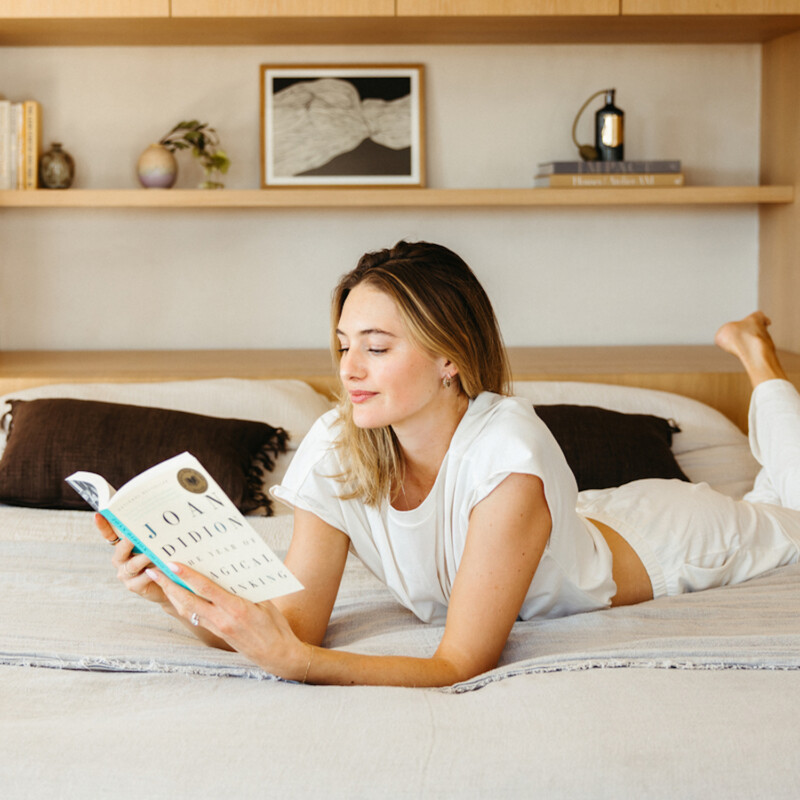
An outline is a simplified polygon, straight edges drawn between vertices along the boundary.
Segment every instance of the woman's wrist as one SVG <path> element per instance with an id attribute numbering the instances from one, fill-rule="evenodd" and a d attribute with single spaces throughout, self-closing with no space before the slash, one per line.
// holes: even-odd
<path id="1" fill-rule="evenodd" d="M 315 648 L 310 644 L 305 642 L 305 647 L 307 651 L 307 659 L 306 664 L 301 682 L 304 684 L 308 682 L 311 667 L 315 652 Z"/>

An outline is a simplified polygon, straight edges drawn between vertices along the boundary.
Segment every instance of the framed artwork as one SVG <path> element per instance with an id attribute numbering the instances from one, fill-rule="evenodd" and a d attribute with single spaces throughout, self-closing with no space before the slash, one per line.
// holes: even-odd
<path id="1" fill-rule="evenodd" d="M 424 65 L 393 65 L 261 65 L 261 187 L 309 187 L 424 186 Z"/>

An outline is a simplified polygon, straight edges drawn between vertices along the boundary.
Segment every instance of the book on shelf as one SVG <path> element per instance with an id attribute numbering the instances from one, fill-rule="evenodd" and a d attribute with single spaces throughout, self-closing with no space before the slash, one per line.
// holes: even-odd
<path id="1" fill-rule="evenodd" d="M 16 186 L 16 176 L 14 156 L 12 152 L 12 128 L 13 124 L 12 105 L 10 101 L 0 98 L 0 189 L 10 189 Z"/>
<path id="2" fill-rule="evenodd" d="M 612 161 L 560 161 L 542 162 L 537 165 L 539 175 L 562 174 L 586 174 L 631 173 L 639 174 L 660 173 L 681 173 L 681 161 L 673 158 L 668 160 L 634 160 Z"/>
<path id="3" fill-rule="evenodd" d="M 0 189 L 38 189 L 38 162 L 41 149 L 41 108 L 37 101 L 31 100 L 16 102 L 0 99 Z"/>
<path id="4" fill-rule="evenodd" d="M 170 561 L 184 563 L 232 593 L 256 603 L 300 590 L 304 587 L 288 570 L 196 458 L 185 452 L 144 471 L 115 491 L 100 474 L 82 471 L 76 472 L 66 478 L 70 486 L 97 511 L 104 516 L 119 533 L 133 543 L 135 551 L 146 554 L 154 565 L 175 582 L 191 591 L 190 587 L 174 574 L 167 565 Z"/>
<path id="5" fill-rule="evenodd" d="M 24 128 L 24 141 L 23 172 L 22 189 L 38 189 L 38 164 L 41 147 L 41 116 L 39 102 L 32 100 L 28 100 L 23 102 Z"/>
<path id="6" fill-rule="evenodd" d="M 683 186 L 685 176 L 681 173 L 621 173 L 619 174 L 573 174 L 537 175 L 534 180 L 534 188 L 582 188 L 605 187 L 662 187 Z"/>

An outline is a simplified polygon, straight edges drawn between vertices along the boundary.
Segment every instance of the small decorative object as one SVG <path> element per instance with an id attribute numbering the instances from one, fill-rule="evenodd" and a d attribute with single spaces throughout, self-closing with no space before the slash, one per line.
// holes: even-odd
<path id="1" fill-rule="evenodd" d="M 223 188 L 224 184 L 219 179 L 220 175 L 227 173 L 230 163 L 227 153 L 219 147 L 220 143 L 219 138 L 215 130 L 206 123 L 201 123 L 196 120 L 178 122 L 170 132 L 160 139 L 159 144 L 173 154 L 176 150 L 191 149 L 193 157 L 199 160 L 204 170 L 205 180 L 197 187 L 203 189 L 214 189 Z"/>
<path id="2" fill-rule="evenodd" d="M 142 186 L 146 189 L 168 189 L 174 184 L 178 174 L 178 163 L 170 151 L 161 144 L 152 144 L 141 155 L 136 163 L 136 173 Z"/>
<path id="3" fill-rule="evenodd" d="M 616 89 L 602 89 L 591 95 L 584 103 L 576 115 L 572 129 L 572 138 L 583 161 L 624 161 L 624 112 L 614 105 L 615 93 Z M 605 105 L 595 113 L 595 146 L 579 144 L 576 137 L 576 130 L 580 117 L 590 102 L 600 95 L 605 95 Z"/>
<path id="4" fill-rule="evenodd" d="M 162 188 L 167 189 L 173 186 L 177 177 L 177 163 L 172 152 L 162 144 L 153 143 L 141 155 L 137 163 L 137 176 L 142 186 L 146 188 Z"/>
<path id="5" fill-rule="evenodd" d="M 321 66 L 261 65 L 261 121 L 262 187 L 290 186 L 424 186 L 423 88 L 424 67 L 420 65 L 355 65 Z"/>
<path id="6" fill-rule="evenodd" d="M 39 161 L 39 176 L 41 187 L 51 189 L 67 189 L 73 184 L 75 169 L 74 160 L 70 154 L 62 149 L 61 143 L 55 142 L 51 144 L 51 149 L 43 154 Z"/>

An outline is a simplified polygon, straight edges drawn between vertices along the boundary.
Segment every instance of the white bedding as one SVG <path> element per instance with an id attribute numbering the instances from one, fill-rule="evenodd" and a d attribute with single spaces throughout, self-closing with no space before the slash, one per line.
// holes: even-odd
<path id="1" fill-rule="evenodd" d="M 121 591 L 109 567 L 110 549 L 93 534 L 89 512 L 27 511 L 0 506 L 0 585 L 4 586 L 0 643 L 0 781 L 3 797 L 215 798 L 219 796 L 461 798 L 483 797 L 620 798 L 794 797 L 800 761 L 800 566 L 785 568 L 743 585 L 559 620 L 518 623 L 498 669 L 448 690 L 305 686 L 271 679 L 237 655 L 204 649 L 164 614 Z M 398 606 L 356 561 L 350 563 L 326 644 L 366 652 L 426 655 L 434 651 L 442 629 L 424 625 Z M 253 520 L 279 551 L 287 539 L 289 517 Z"/>
<path id="2" fill-rule="evenodd" d="M 3 587 L 3 636 L 0 645 L 0 664 L 76 669 L 159 672 L 272 678 L 240 655 L 204 647 L 169 616 L 120 589 L 109 564 L 111 551 L 94 531 L 90 513 L 16 509 L 0 505 L 0 530 L 15 530 L 9 541 L 0 541 L 0 572 Z M 795 619 L 779 610 L 800 607 L 800 566 L 792 566 L 741 585 L 556 620 L 538 620 L 516 623 L 498 669 L 446 691 L 467 691 L 516 674 L 597 667 L 646 666 L 650 667 L 800 669 L 800 632 Z M 443 632 L 443 627 L 424 624 L 394 602 L 386 590 L 354 557 L 350 558 L 325 645 L 372 654 L 432 655 Z M 279 555 L 285 553 L 291 531 L 290 516 L 251 519 L 256 528 Z"/>
<path id="3" fill-rule="evenodd" d="M 110 549 L 94 534 L 89 513 L 0 507 L 0 795 L 3 797 L 794 797 L 800 771 L 800 565 L 784 568 L 742 585 L 558 620 L 517 623 L 497 670 L 447 690 L 306 686 L 275 680 L 238 655 L 203 648 L 169 617 L 124 592 L 109 568 Z M 681 468 L 692 478 L 740 497 L 756 471 L 743 434 L 716 412 L 696 402 L 657 392 L 580 384 L 518 384 L 517 392 L 539 403 L 586 403 L 674 418 L 682 429 L 673 443 Z M 399 606 L 354 558 L 349 561 L 326 644 L 367 653 L 431 654 L 443 631 L 425 625 Z M 277 552 L 284 551 L 290 534 L 290 516 L 252 519 Z M 206 407 L 171 405 L 186 387 L 140 389 L 143 404 L 170 394 L 170 406 L 212 414 Z M 304 395 L 309 407 L 295 401 L 293 423 L 298 431 L 325 401 Z M 220 403 L 219 387 L 208 386 L 208 396 Z M 264 421 L 287 425 L 267 410 Z"/>

